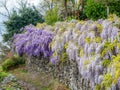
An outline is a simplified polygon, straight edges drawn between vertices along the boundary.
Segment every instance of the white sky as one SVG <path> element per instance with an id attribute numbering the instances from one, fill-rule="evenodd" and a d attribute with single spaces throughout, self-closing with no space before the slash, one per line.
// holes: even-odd
<path id="1" fill-rule="evenodd" d="M 7 5 L 7 6 L 10 11 L 13 7 L 17 6 L 15 7 L 19 6 L 17 5 L 17 1 L 20 1 L 18 0 L 8 0 Z M 28 0 L 28 3 L 32 5 L 33 4 L 36 6 L 41 2 L 44 0 Z M 6 17 L 2 17 L 0 14 L 0 29 L 3 28 L 5 27 L 1 26 L 1 22 L 6 19 L 4 18 Z M 5 10 L 4 9 L 0 7 L 0 12 L 5 12 Z M 0 42 L 2 39 L 2 37 L 0 33 Z M 0 0 L 0 2 L 3 1 L 5 0 Z M 1 31 L 2 30 L 0 30 L 0 31 Z"/>

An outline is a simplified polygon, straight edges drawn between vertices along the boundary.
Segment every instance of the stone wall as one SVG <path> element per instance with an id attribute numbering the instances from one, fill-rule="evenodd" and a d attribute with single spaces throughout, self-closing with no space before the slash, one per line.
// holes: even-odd
<path id="1" fill-rule="evenodd" d="M 28 57 L 27 60 L 27 65 L 26 65 L 28 70 L 33 72 L 36 71 L 43 71 L 47 73 L 51 72 L 52 73 L 54 77 L 58 79 L 60 83 L 62 83 L 66 85 L 72 90 L 91 90 L 89 86 L 89 81 L 83 79 L 81 75 L 79 74 L 76 61 L 69 60 L 65 60 L 67 61 L 63 63 L 57 63 L 56 65 L 52 65 L 49 63 L 49 59 L 47 58 L 40 58 L 32 57 Z"/>
<path id="2" fill-rule="evenodd" d="M 49 63 L 49 59 L 48 58 L 38 57 L 40 58 L 32 57 L 27 57 L 26 60 L 26 69 L 31 72 L 37 72 L 35 71 L 39 72 L 37 71 L 43 71 L 47 73 L 47 72 L 51 72 L 52 69 L 50 64 Z"/>

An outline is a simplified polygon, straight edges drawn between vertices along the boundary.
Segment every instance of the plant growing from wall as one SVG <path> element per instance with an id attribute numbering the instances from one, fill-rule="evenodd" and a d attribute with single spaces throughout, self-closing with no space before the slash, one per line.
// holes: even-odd
<path id="1" fill-rule="evenodd" d="M 63 62 L 64 63 L 66 59 L 72 60 L 77 62 L 77 66 L 79 71 L 79 73 L 85 80 L 87 79 L 90 83 L 91 90 L 92 89 L 97 88 L 102 90 L 110 88 L 117 88 L 115 84 L 119 84 L 120 76 L 119 72 L 120 72 L 119 68 L 120 56 L 120 49 L 119 28 L 115 24 L 120 22 L 119 18 L 115 16 L 115 17 L 103 20 L 101 19 L 97 21 L 90 20 L 86 21 L 81 21 L 73 20 L 69 22 L 56 22 L 52 30 L 51 29 L 45 29 L 49 27 L 47 25 L 43 25 L 41 28 L 37 29 L 33 26 L 26 27 L 25 30 L 26 30 L 23 34 L 19 34 L 17 35 L 15 40 L 14 40 L 16 52 L 20 55 L 25 54 L 28 56 L 33 56 L 40 57 L 38 56 L 46 57 L 46 56 L 50 58 L 50 62 L 54 64 Z"/>

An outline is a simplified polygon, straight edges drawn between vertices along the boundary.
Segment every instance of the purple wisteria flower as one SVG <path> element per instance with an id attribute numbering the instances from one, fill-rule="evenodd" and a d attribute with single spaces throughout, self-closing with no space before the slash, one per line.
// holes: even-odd
<path id="1" fill-rule="evenodd" d="M 44 28 L 40 29 L 39 29 L 32 25 L 28 25 L 30 26 L 27 26 L 23 29 L 25 29 L 25 32 L 21 34 L 16 34 L 14 37 L 14 46 L 16 51 L 19 55 L 26 54 L 28 56 L 38 56 L 38 57 L 42 55 L 44 57 L 50 57 L 52 54 L 52 52 L 49 46 L 49 45 L 51 42 L 54 36 L 52 32 L 42 29 Z"/>
<path id="2" fill-rule="evenodd" d="M 52 57 L 50 60 L 50 61 L 54 66 L 58 61 L 59 63 L 59 60 L 57 56 L 56 57 Z"/>

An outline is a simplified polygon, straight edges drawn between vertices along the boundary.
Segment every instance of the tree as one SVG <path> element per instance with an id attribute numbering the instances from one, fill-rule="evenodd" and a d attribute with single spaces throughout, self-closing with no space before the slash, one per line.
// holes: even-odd
<path id="1" fill-rule="evenodd" d="M 54 0 L 45 0 L 39 4 L 39 10 L 44 13 L 45 12 L 52 9 L 54 4 L 55 7 L 55 2 L 52 1 Z"/>
<path id="2" fill-rule="evenodd" d="M 56 3 L 58 8 L 64 8 L 65 19 L 66 18 L 68 17 L 68 8 L 69 2 L 72 2 L 73 6 L 75 6 L 75 0 L 52 0 L 53 3 Z"/>
<path id="3" fill-rule="evenodd" d="M 68 17 L 68 10 L 67 5 L 68 7 L 67 3 L 70 2 L 72 2 L 74 8 L 75 4 L 75 0 L 64 0 L 63 4 L 64 3 L 65 10 L 66 14 L 65 12 L 65 17 Z"/>
<path id="4" fill-rule="evenodd" d="M 72 18 L 81 19 L 81 18 L 83 15 L 83 11 L 84 5 L 86 1 L 87 0 L 53 0 L 53 4 L 55 2 L 56 3 L 58 8 L 60 8 L 58 10 L 60 18 L 64 19 L 62 20 Z"/>
<path id="5" fill-rule="evenodd" d="M 7 34 L 6 32 L 3 36 L 3 40 L 6 42 L 10 40 L 12 39 L 10 38 L 12 38 L 14 34 L 21 33 L 21 30 L 19 29 L 24 28 L 24 26 L 31 24 L 36 25 L 39 21 L 40 23 L 44 22 L 43 16 L 42 16 L 36 8 L 37 7 L 31 6 L 33 7 L 27 7 L 21 8 L 17 11 L 18 10 L 13 10 L 12 14 L 11 15 L 8 19 L 8 20 L 4 22 L 4 24 L 6 28 Z"/>

